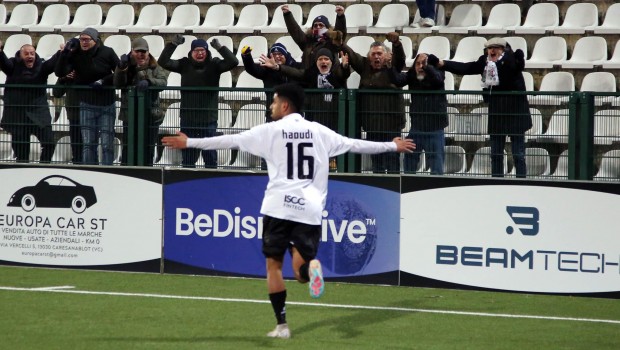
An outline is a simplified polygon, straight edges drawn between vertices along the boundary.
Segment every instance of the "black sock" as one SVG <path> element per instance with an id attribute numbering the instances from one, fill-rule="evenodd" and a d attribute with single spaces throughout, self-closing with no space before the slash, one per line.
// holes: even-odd
<path id="1" fill-rule="evenodd" d="M 285 289 L 284 291 L 280 292 L 274 293 L 269 294 L 269 298 L 273 308 L 277 322 L 277 324 L 282 324 L 286 323 L 286 310 L 285 305 L 287 293 Z"/>
<path id="2" fill-rule="evenodd" d="M 309 274 L 309 263 L 304 263 L 304 264 L 300 266 L 299 271 L 300 276 L 303 280 L 307 282 L 310 279 Z"/>

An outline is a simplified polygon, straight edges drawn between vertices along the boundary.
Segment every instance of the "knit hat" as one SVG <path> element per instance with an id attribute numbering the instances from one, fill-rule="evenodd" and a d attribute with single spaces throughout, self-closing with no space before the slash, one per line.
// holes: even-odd
<path id="1" fill-rule="evenodd" d="M 285 56 L 286 60 L 286 65 L 290 65 L 296 63 L 292 56 L 288 51 L 286 47 L 281 43 L 276 43 L 271 46 L 271 47 L 269 51 L 271 53 L 277 52 L 282 54 Z"/>
<path id="2" fill-rule="evenodd" d="M 315 56 L 315 60 L 318 60 L 319 57 L 324 56 L 328 57 L 333 63 L 334 59 L 333 54 L 329 49 L 325 48 L 322 48 L 317 51 Z"/>
<path id="3" fill-rule="evenodd" d="M 499 37 L 494 37 L 487 41 L 484 45 L 485 48 L 496 47 L 500 47 L 505 48 L 507 44 L 506 40 Z"/>
<path id="4" fill-rule="evenodd" d="M 94 40 L 94 41 L 98 41 L 99 39 L 99 34 L 97 30 L 93 28 L 89 27 L 88 27 L 81 32 L 80 35 L 83 34 L 88 36 Z"/>
<path id="5" fill-rule="evenodd" d="M 196 48 L 203 48 L 208 51 L 208 44 L 206 40 L 202 39 L 196 39 L 192 41 L 191 45 L 191 49 L 192 51 Z"/>
<path id="6" fill-rule="evenodd" d="M 320 22 L 324 24 L 327 29 L 328 27 L 329 29 L 330 25 L 329 21 L 327 17 L 323 15 L 319 15 L 313 20 L 312 24 L 313 26 L 316 22 Z"/>
<path id="7" fill-rule="evenodd" d="M 149 49 L 148 42 L 143 38 L 140 37 L 133 40 L 131 46 L 132 50 L 138 51 L 142 50 L 145 51 L 149 51 Z"/>

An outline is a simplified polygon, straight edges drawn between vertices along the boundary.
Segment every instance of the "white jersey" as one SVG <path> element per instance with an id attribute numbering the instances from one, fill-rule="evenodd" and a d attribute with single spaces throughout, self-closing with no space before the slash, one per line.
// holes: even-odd
<path id="1" fill-rule="evenodd" d="M 294 113 L 274 122 L 263 124 L 238 134 L 198 139 L 188 139 L 187 146 L 202 149 L 224 149 L 231 148 L 245 151 L 265 159 L 267 164 L 269 179 L 261 209 L 261 214 L 283 219 L 314 225 L 321 225 L 322 213 L 326 201 L 330 158 L 349 152 L 373 154 L 394 151 L 398 148 L 394 142 L 373 142 L 348 138 L 341 135 L 320 124 L 305 120 L 300 114 Z"/>

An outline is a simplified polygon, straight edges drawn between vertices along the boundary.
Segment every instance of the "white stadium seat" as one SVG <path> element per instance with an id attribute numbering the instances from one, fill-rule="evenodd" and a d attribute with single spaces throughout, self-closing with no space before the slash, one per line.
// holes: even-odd
<path id="1" fill-rule="evenodd" d="M 393 4 L 387 4 L 382 7 L 379 13 L 377 21 L 373 26 L 367 28 L 367 33 L 371 34 L 383 34 L 399 30 L 409 25 L 409 9 L 406 4 L 395 3 Z"/>
<path id="2" fill-rule="evenodd" d="M 205 15 L 202 25 L 186 28 L 194 33 L 219 33 L 220 28 L 228 27 L 233 25 L 235 17 L 234 8 L 228 4 L 216 4 L 209 7 Z"/>
<path id="3" fill-rule="evenodd" d="M 497 4 L 492 7 L 485 25 L 478 28 L 477 31 L 478 35 L 493 34 L 499 35 L 500 34 L 506 34 L 509 28 L 519 26 L 521 23 L 521 11 L 518 5 L 513 3 L 500 3 L 502 4 Z"/>
<path id="4" fill-rule="evenodd" d="M 445 27 L 439 27 L 439 33 L 444 34 L 466 34 L 470 31 L 475 30 L 482 26 L 482 8 L 477 4 L 458 4 L 453 10 L 449 21 Z"/>
<path id="5" fill-rule="evenodd" d="M 124 54 L 129 54 L 131 50 L 131 40 L 129 36 L 121 34 L 114 34 L 116 35 L 111 35 L 107 37 L 104 41 L 104 45 L 112 48 L 119 57 Z"/>
<path id="6" fill-rule="evenodd" d="M 604 62 L 603 61 L 602 68 L 605 69 L 616 69 L 620 68 L 620 40 L 618 40 L 616 44 L 613 52 L 612 55 L 608 61 Z"/>
<path id="7" fill-rule="evenodd" d="M 567 103 L 569 98 L 568 95 L 564 94 L 566 92 L 575 91 L 575 83 L 574 76 L 569 72 L 550 72 L 543 76 L 538 92 L 557 92 L 561 94 L 557 95 L 528 95 L 528 97 L 530 104 L 547 105 L 558 105 Z"/>
<path id="8" fill-rule="evenodd" d="M 480 56 L 484 54 L 484 44 L 486 43 L 487 39 L 483 37 L 475 36 L 468 36 L 461 39 L 458 43 L 455 52 L 454 57 L 451 58 L 452 61 L 462 62 L 466 62 L 477 61 Z"/>
<path id="9" fill-rule="evenodd" d="M 613 73 L 609 72 L 589 72 L 583 79 L 580 87 L 580 91 L 585 92 L 607 92 L 612 93 L 616 92 L 616 79 Z M 600 106 L 605 103 L 613 103 L 615 96 L 594 96 L 594 100 L 595 106 Z"/>
<path id="10" fill-rule="evenodd" d="M 569 109 L 561 109 L 554 112 L 550 118 L 548 127 L 546 131 L 538 138 L 538 142 L 542 142 L 561 143 L 565 144 L 568 143 L 569 117 Z"/>
<path id="11" fill-rule="evenodd" d="M 553 28 L 559 26 L 559 7 L 554 3 L 536 3 L 530 7 L 523 25 L 510 28 L 508 30 L 514 30 L 515 34 L 544 34 L 549 28 Z"/>
<path id="12" fill-rule="evenodd" d="M 610 150 L 602 155 L 599 169 L 593 179 L 599 181 L 620 181 L 620 150 Z"/>
<path id="13" fill-rule="evenodd" d="M 582 37 L 577 41 L 573 50 L 571 58 L 568 60 L 559 62 L 563 69 L 592 69 L 596 66 L 600 66 L 607 61 L 607 41 L 602 37 L 593 36 L 591 37 Z"/>
<path id="14" fill-rule="evenodd" d="M 371 44 L 375 42 L 375 40 L 372 36 L 364 35 L 351 36 L 347 41 L 346 45 L 350 47 L 353 51 L 361 55 L 361 56 L 366 57 L 369 51 Z"/>
<path id="15" fill-rule="evenodd" d="M 374 20 L 372 7 L 368 4 L 353 4 L 345 8 L 345 16 L 347 20 L 347 33 L 355 34 L 359 33 L 360 29 L 366 30 L 365 29 L 372 26 Z"/>
<path id="16" fill-rule="evenodd" d="M 150 4 L 143 7 L 140 12 L 137 20 L 135 24 L 131 26 L 127 26 L 125 29 L 127 33 L 150 33 L 153 31 L 152 27 L 162 26 L 166 25 L 167 21 L 167 10 L 165 6 L 160 4 Z"/>
<path id="17" fill-rule="evenodd" d="M 279 43 L 283 44 L 291 55 L 297 62 L 301 62 L 302 60 L 303 52 L 295 42 L 291 36 L 290 35 L 286 35 L 280 37 L 276 39 L 275 43 Z"/>
<path id="18" fill-rule="evenodd" d="M 32 4 L 19 4 L 12 9 L 10 17 L 6 24 L 0 24 L 0 31 L 5 32 L 21 32 L 23 28 L 31 26 L 36 25 L 38 18 L 38 9 L 36 5 Z"/>
<path id="19" fill-rule="evenodd" d="M 70 17 L 71 14 L 68 5 L 64 4 L 53 4 L 47 6 L 43 11 L 40 22 L 38 24 L 29 26 L 27 27 L 29 32 L 53 32 L 57 26 L 69 25 Z"/>
<path id="20" fill-rule="evenodd" d="M 332 4 L 317 4 L 312 7 L 309 12 L 307 16 L 306 22 L 302 25 L 298 22 L 301 26 L 302 30 L 306 30 L 312 26 L 312 22 L 317 16 L 322 15 L 326 16 L 330 24 L 334 27 L 337 15 L 335 11 L 336 6 Z"/>
<path id="21" fill-rule="evenodd" d="M 418 45 L 418 49 L 416 55 L 420 53 L 434 54 L 436 56 L 440 59 L 444 60 L 448 60 L 450 57 L 450 43 L 447 37 L 441 36 L 425 36 Z"/>
<path id="22" fill-rule="evenodd" d="M 597 5 L 590 3 L 577 3 L 570 5 L 566 12 L 563 23 L 559 26 L 551 28 L 555 35 L 576 34 L 584 34 L 587 27 L 594 27 L 598 26 L 598 10 Z"/>
<path id="23" fill-rule="evenodd" d="M 79 33 L 84 29 L 88 27 L 99 25 L 102 23 L 103 12 L 101 6 L 97 4 L 83 4 L 78 7 L 75 12 L 72 22 L 68 25 L 64 25 L 59 27 L 61 32 L 75 32 Z"/>
<path id="24" fill-rule="evenodd" d="M 242 38 L 237 48 L 241 48 L 247 45 L 248 46 L 252 47 L 251 55 L 255 63 L 258 63 L 258 60 L 261 54 L 268 55 L 269 52 L 268 47 L 267 39 L 263 36 L 247 36 Z M 239 66 L 243 66 L 241 55 L 241 50 L 238 50 L 237 54 L 237 58 L 239 62 Z"/>
<path id="25" fill-rule="evenodd" d="M 599 26 L 586 27 L 586 31 L 593 31 L 594 34 L 620 34 L 620 3 L 612 3 L 607 9 L 603 23 Z"/>
<path id="26" fill-rule="evenodd" d="M 165 44 L 163 37 L 159 35 L 146 35 L 142 37 L 147 41 L 149 48 L 149 53 L 154 57 L 157 59 L 160 55 L 164 48 Z"/>
<path id="27" fill-rule="evenodd" d="M 185 32 L 186 28 L 193 27 L 200 24 L 200 10 L 198 6 L 194 4 L 183 4 L 175 7 L 171 16 L 170 22 L 166 25 L 154 27 L 153 29 L 161 33 L 177 33 L 181 34 Z"/>
<path id="28" fill-rule="evenodd" d="M 246 5 L 242 8 L 237 21 L 235 25 L 224 28 L 228 33 L 243 34 L 250 34 L 262 27 L 268 26 L 269 13 L 266 5 L 260 4 L 249 4 L 251 5 Z"/>
<path id="29" fill-rule="evenodd" d="M 101 33 L 117 33 L 121 30 L 133 25 L 135 15 L 133 6 L 126 4 L 118 4 L 111 6 L 108 10 L 104 23 L 100 25 L 91 26 L 96 29 Z"/>
<path id="30" fill-rule="evenodd" d="M 58 52 L 60 49 L 60 45 L 65 43 L 65 40 L 63 36 L 59 34 L 46 34 L 39 38 L 36 47 L 36 52 L 41 58 L 48 59 Z"/>
<path id="31" fill-rule="evenodd" d="M 258 28 L 259 31 L 264 34 L 275 33 L 288 33 L 284 19 L 282 10 L 281 9 L 283 5 L 279 5 L 274 11 L 271 23 L 269 25 Z M 303 19 L 303 12 L 301 6 L 297 4 L 287 4 L 289 9 L 297 23 L 301 23 Z"/>
<path id="32" fill-rule="evenodd" d="M 554 64 L 559 64 L 567 59 L 567 46 L 566 41 L 563 37 L 555 36 L 551 36 L 547 37 L 542 37 L 536 41 L 534 48 L 533 48 L 531 57 L 525 63 L 525 68 L 529 69 L 532 68 L 552 68 Z"/>

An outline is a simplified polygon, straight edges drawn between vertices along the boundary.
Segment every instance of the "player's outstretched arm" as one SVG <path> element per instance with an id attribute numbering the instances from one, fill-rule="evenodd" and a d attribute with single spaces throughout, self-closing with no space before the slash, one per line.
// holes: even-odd
<path id="1" fill-rule="evenodd" d="M 413 152 L 414 149 L 415 151 L 416 146 L 412 139 L 404 139 L 400 137 L 394 137 L 393 142 L 397 145 L 397 149 L 396 152 L 402 153 L 406 152 L 409 153 Z"/>
<path id="2" fill-rule="evenodd" d="M 187 148 L 187 139 L 188 139 L 187 135 L 181 132 L 176 132 L 177 136 L 169 136 L 162 138 L 162 144 L 165 146 L 175 149 L 182 149 Z"/>

